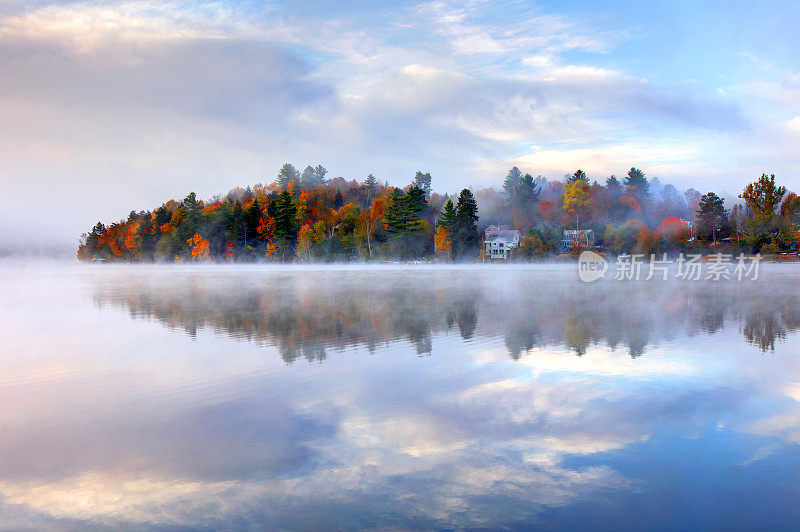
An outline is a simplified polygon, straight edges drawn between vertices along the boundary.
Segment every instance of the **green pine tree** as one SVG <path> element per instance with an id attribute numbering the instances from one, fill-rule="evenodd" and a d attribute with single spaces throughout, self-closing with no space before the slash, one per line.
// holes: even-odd
<path id="1" fill-rule="evenodd" d="M 649 199 L 649 185 L 644 172 L 632 166 L 623 181 L 625 187 L 626 193 L 636 198 L 641 204 Z"/>
<path id="2" fill-rule="evenodd" d="M 290 261 L 294 255 L 294 245 L 297 235 L 297 208 L 290 193 L 286 189 L 279 194 L 275 207 L 275 219 L 274 217 L 275 231 L 274 240 L 278 257 L 285 261 Z"/>
<path id="3" fill-rule="evenodd" d="M 285 189 L 291 181 L 295 181 L 295 185 L 299 185 L 300 174 L 293 165 L 289 163 L 285 163 L 281 168 L 278 173 L 276 180 L 276 182 L 281 189 Z"/>
<path id="4" fill-rule="evenodd" d="M 452 233 L 456 223 L 456 210 L 454 205 L 451 199 L 448 199 L 446 202 L 438 220 L 438 225 L 442 227 L 448 231 L 448 232 Z"/>
<path id="5" fill-rule="evenodd" d="M 477 253 L 480 242 L 480 239 L 476 223 L 479 220 L 477 203 L 472 192 L 468 189 L 463 189 L 460 193 L 456 207 L 456 215 L 455 228 L 453 238 L 453 253 L 455 257 L 467 257 Z"/>
<path id="6" fill-rule="evenodd" d="M 387 232 L 391 235 L 398 235 L 405 232 L 407 225 L 406 197 L 404 192 L 400 189 L 395 187 L 391 195 L 389 204 L 386 209 L 384 217 Z"/>
<path id="7" fill-rule="evenodd" d="M 336 194 L 333 202 L 332 207 L 337 210 L 341 208 L 344 204 L 344 199 L 340 191 L 340 190 L 337 189 L 337 193 Z"/>
<path id="8" fill-rule="evenodd" d="M 431 182 L 432 180 L 430 172 L 422 173 L 421 171 L 417 171 L 414 180 L 414 185 L 424 191 L 425 197 L 429 197 L 431 192 Z"/>
<path id="9" fill-rule="evenodd" d="M 504 181 L 503 186 L 503 190 L 506 195 L 510 198 L 514 196 L 520 183 L 522 179 L 523 175 L 518 167 L 514 166 L 508 173 Z"/>

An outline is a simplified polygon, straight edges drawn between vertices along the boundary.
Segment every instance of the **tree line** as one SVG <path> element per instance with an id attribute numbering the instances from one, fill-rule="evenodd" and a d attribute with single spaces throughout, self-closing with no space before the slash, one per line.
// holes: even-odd
<path id="1" fill-rule="evenodd" d="M 329 178 L 323 165 L 307 166 L 302 172 L 286 162 L 271 183 L 234 189 L 203 202 L 192 192 L 181 201 L 169 200 L 151 211 L 131 211 L 127 218 L 107 226 L 100 222 L 81 237 L 77 258 L 132 261 L 254 261 L 259 260 L 296 261 L 408 260 L 414 258 L 436 258 L 440 260 L 475 260 L 482 256 L 481 230 L 491 224 L 519 229 L 523 237 L 513 257 L 521 261 L 557 254 L 564 229 L 592 229 L 597 247 L 611 253 L 652 253 L 718 246 L 773 253 L 796 251 L 800 245 L 800 198 L 765 174 L 746 187 L 730 209 L 715 192 L 701 193 L 691 188 L 682 193 L 675 187 L 650 178 L 634 166 L 621 180 L 612 175 L 602 183 L 590 180 L 582 169 L 557 181 L 534 176 L 514 166 L 506 176 L 501 189 L 463 189 L 457 196 L 433 192 L 431 173 L 418 171 L 407 187 L 394 187 L 370 174 L 363 181 Z"/>
<path id="2" fill-rule="evenodd" d="M 327 169 L 320 165 L 307 167 L 301 172 L 288 162 L 282 166 L 273 182 L 233 190 L 204 202 L 192 192 L 181 201 L 170 200 L 151 211 L 131 211 L 127 219 L 108 225 L 98 222 L 89 232 L 81 235 L 77 257 L 82 260 L 98 259 L 132 261 L 182 261 L 217 260 L 240 261 L 271 260 L 286 262 L 293 261 L 405 260 L 432 256 L 436 253 L 434 236 L 442 206 L 447 206 L 447 227 L 453 236 L 447 238 L 448 256 L 454 259 L 477 257 L 479 244 L 477 204 L 471 190 L 463 189 L 454 203 L 450 197 L 432 192 L 430 173 L 418 172 L 411 183 L 403 188 L 393 187 L 370 174 L 361 182 L 341 178 L 327 179 Z"/>

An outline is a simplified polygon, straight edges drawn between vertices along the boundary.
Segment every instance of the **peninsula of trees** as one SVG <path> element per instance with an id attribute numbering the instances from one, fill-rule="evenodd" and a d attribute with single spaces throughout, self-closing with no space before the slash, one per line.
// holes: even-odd
<path id="1" fill-rule="evenodd" d="M 654 253 L 700 249 L 771 253 L 796 252 L 800 246 L 800 198 L 765 174 L 745 187 L 731 208 L 714 192 L 703 193 L 691 188 L 683 192 L 633 167 L 621 180 L 612 175 L 598 183 L 580 170 L 557 181 L 510 169 L 501 188 L 465 189 L 453 196 L 432 192 L 430 173 L 417 172 L 411 183 L 403 188 L 394 187 L 370 174 L 363 181 L 329 178 L 323 166 L 308 166 L 301 172 L 287 162 L 272 183 L 234 189 L 204 202 L 191 193 L 181 201 L 171 200 L 150 211 L 131 211 L 127 219 L 106 226 L 100 222 L 81 237 L 77 258 L 130 261 L 331 261 L 428 259 L 474 261 L 483 257 L 481 231 L 491 224 L 519 230 L 523 238 L 511 258 L 525 261 L 557 254 L 564 229 L 593 230 L 595 247 L 609 253 Z"/>

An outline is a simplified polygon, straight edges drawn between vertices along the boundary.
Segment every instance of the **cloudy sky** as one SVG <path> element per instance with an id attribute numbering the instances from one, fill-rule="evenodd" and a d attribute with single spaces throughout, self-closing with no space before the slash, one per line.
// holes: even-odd
<path id="1" fill-rule="evenodd" d="M 796 191 L 800 186 L 800 69 L 798 65 L 800 4 L 793 2 L 664 2 L 657 6 L 642 2 L 407 2 L 101 1 L 0 0 L 0 248 L 21 244 L 70 245 L 98 219 L 110 222 L 195 190 L 202 198 L 241 185 L 272 181 L 282 162 L 324 164 L 333 176 L 362 179 L 370 172 L 397 185 L 407 183 L 417 169 L 431 171 L 437 190 L 499 184 L 510 166 L 555 179 L 580 167 L 594 180 L 622 174 L 633 164 L 666 182 L 735 195 L 744 184 L 767 170 Z"/>

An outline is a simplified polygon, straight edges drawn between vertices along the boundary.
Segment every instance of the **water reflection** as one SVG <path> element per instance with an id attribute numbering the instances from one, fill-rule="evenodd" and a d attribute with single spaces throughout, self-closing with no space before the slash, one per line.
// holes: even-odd
<path id="1" fill-rule="evenodd" d="M 775 343 L 800 327 L 800 301 L 795 288 L 776 278 L 755 282 L 608 282 L 581 285 L 565 275 L 555 280 L 512 271 L 499 278 L 462 271 L 422 271 L 411 274 L 402 271 L 371 278 L 351 273 L 305 272 L 300 276 L 254 274 L 221 278 L 196 274 L 166 281 L 149 277 L 135 277 L 120 285 L 115 283 L 98 286 L 94 295 L 97 305 L 111 304 L 128 309 L 134 318 L 152 318 L 171 328 L 182 328 L 194 338 L 199 328 L 208 327 L 234 337 L 277 346 L 287 364 L 301 358 L 311 361 L 325 361 L 329 349 L 365 345 L 372 353 L 377 345 L 403 338 L 412 343 L 419 355 L 431 354 L 433 334 L 457 332 L 465 341 L 477 337 L 503 338 L 510 357 L 516 360 L 536 347 L 564 344 L 580 357 L 593 345 L 624 348 L 633 358 L 643 355 L 649 345 L 681 336 L 714 335 L 728 326 L 738 327 L 746 341 L 765 352 L 774 351 Z"/>
<path id="2" fill-rule="evenodd" d="M 657 283 L 581 285 L 570 271 L 534 269 L 438 270 L 242 271 L 225 268 L 111 268 L 46 271 L 1 271 L 0 288 L 7 304 L 0 307 L 0 402 L 0 529 L 418 529 L 473 528 L 640 529 L 657 522 L 664 528 L 790 528 L 800 517 L 800 481 L 800 354 L 797 343 L 799 272 L 778 270 L 762 285 Z"/>

